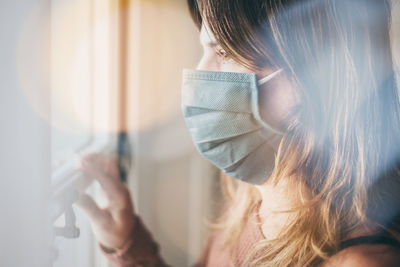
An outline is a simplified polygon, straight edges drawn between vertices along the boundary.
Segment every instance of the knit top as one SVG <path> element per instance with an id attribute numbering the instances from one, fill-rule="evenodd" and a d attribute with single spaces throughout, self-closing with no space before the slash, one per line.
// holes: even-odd
<path id="1" fill-rule="evenodd" d="M 249 218 L 237 246 L 234 248 L 231 260 L 229 249 L 223 248 L 223 244 L 222 231 L 215 231 L 211 232 L 206 242 L 200 257 L 194 267 L 213 266 L 242 266 L 243 261 L 254 245 L 258 241 L 264 238 L 260 225 L 259 220 L 256 213 L 252 213 Z M 160 267 L 169 266 L 161 257 L 159 251 L 159 246 L 154 240 L 151 234 L 142 221 L 140 217 L 135 216 L 135 224 L 133 232 L 129 241 L 125 244 L 123 248 L 117 251 L 109 251 L 100 245 L 102 252 L 111 263 L 113 267 L 137 267 L 142 266 L 151 267 L 155 266 Z"/>
<path id="2" fill-rule="evenodd" d="M 261 224 L 257 212 L 253 211 L 250 215 L 239 239 L 231 254 L 228 248 L 223 248 L 223 232 L 219 230 L 211 232 L 206 242 L 202 252 L 197 262 L 193 267 L 214 267 L 243 266 L 243 262 L 248 254 L 250 253 L 257 242 L 265 238 L 261 229 Z M 102 252 L 111 263 L 113 267 L 165 267 L 169 266 L 161 257 L 159 251 L 159 246 L 154 240 L 151 234 L 144 224 L 139 216 L 135 216 L 135 220 L 134 229 L 128 242 L 124 245 L 122 249 L 115 251 L 110 251 L 100 245 Z M 390 238 L 382 236 L 363 236 L 345 240 L 339 249 L 345 249 L 351 246 L 366 245 L 386 245 L 395 249 L 392 253 L 392 257 L 396 255 L 395 265 L 381 265 L 384 266 L 398 266 L 398 256 L 400 252 L 400 242 Z"/>

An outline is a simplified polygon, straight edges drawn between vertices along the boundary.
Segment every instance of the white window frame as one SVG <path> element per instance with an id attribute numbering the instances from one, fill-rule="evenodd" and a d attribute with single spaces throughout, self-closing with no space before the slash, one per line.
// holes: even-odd
<path id="1" fill-rule="evenodd" d="M 120 19 L 118 1 L 100 0 L 89 0 L 93 9 L 91 12 L 97 12 L 97 4 L 102 5 L 107 4 L 109 13 L 107 19 L 107 25 L 108 31 L 107 38 L 108 45 L 109 65 L 107 66 L 108 82 L 108 90 L 107 105 L 109 109 L 106 129 L 100 133 L 96 133 L 96 129 L 103 129 L 105 125 L 97 126 L 94 122 L 105 121 L 97 111 L 104 103 L 104 99 L 100 94 L 96 94 L 96 82 L 102 78 L 101 70 L 97 72 L 97 67 L 92 68 L 92 79 L 91 83 L 93 98 L 92 128 L 94 130 L 89 142 L 76 151 L 77 155 L 70 158 L 62 159 L 61 164 L 52 170 L 52 195 L 53 203 L 52 218 L 55 222 L 64 213 L 60 205 L 65 194 L 72 190 L 84 193 L 90 185 L 89 193 L 95 196 L 98 195 L 99 189 L 98 185 L 91 186 L 92 180 L 84 176 L 78 169 L 80 159 L 80 155 L 85 155 L 91 153 L 111 153 L 116 154 L 118 149 L 119 130 L 123 129 L 125 108 L 123 96 L 122 76 L 120 75 L 121 67 L 121 40 L 119 39 L 121 18 Z M 97 267 L 110 266 L 107 260 L 102 256 L 93 235 L 90 233 L 89 237 L 85 238 L 83 242 L 84 249 L 88 249 L 87 257 L 83 261 Z M 97 47 L 94 41 L 95 36 L 91 36 L 91 41 L 92 50 L 96 51 Z M 95 57 L 100 55 L 93 52 L 90 60 L 92 65 L 96 61 Z M 84 231 L 89 231 L 90 227 L 87 224 L 79 226 Z M 96 13 L 92 19 L 96 20 Z"/>

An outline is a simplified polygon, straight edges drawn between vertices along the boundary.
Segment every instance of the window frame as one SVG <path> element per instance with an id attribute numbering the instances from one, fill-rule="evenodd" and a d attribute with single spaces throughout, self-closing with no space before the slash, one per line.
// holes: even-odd
<path id="1" fill-rule="evenodd" d="M 64 196 L 73 190 L 81 193 L 86 191 L 96 198 L 99 194 L 99 188 L 98 184 L 91 185 L 93 181 L 89 178 L 84 176 L 78 169 L 80 162 L 80 156 L 92 153 L 118 154 L 120 134 L 121 129 L 124 129 L 125 111 L 125 87 L 122 79 L 127 77 L 119 72 L 126 71 L 121 64 L 125 63 L 121 61 L 121 40 L 117 38 L 121 33 L 120 30 L 121 16 L 119 8 L 121 4 L 114 1 L 104 0 L 100 1 L 94 0 L 89 0 L 91 7 L 91 23 L 94 24 L 99 15 L 107 9 L 107 15 L 106 22 L 107 34 L 95 37 L 96 29 L 92 28 L 90 39 L 90 62 L 91 76 L 90 80 L 91 92 L 93 98 L 91 136 L 78 150 L 75 155 L 71 155 L 61 160 L 61 164 L 52 170 L 51 181 L 52 207 L 50 216 L 53 223 L 61 219 L 60 216 L 64 213 L 62 205 Z M 86 252 L 81 261 L 88 263 L 89 261 L 92 266 L 109 266 L 108 262 L 101 254 L 91 231 L 77 246 L 89 249 L 87 254 Z M 96 60 L 96 56 L 100 58 L 101 54 L 100 50 L 101 46 L 96 46 L 96 38 L 100 38 L 102 42 L 107 41 L 108 58 L 106 66 L 98 68 Z M 106 88 L 106 98 L 101 94 L 96 94 L 96 83 L 98 83 Z M 108 109 L 106 120 L 102 115 L 97 112 L 106 103 Z M 82 225 L 76 225 L 84 231 L 89 231 L 89 224 L 85 223 Z M 97 121 L 100 124 L 105 121 L 106 126 L 104 131 L 98 129 L 103 129 L 104 125 L 96 125 Z M 107 78 L 102 77 L 102 70 L 104 74 L 104 68 L 106 68 L 107 74 Z M 107 85 L 100 84 L 105 78 L 107 81 Z M 57 0 L 51 0 L 56 4 Z"/>

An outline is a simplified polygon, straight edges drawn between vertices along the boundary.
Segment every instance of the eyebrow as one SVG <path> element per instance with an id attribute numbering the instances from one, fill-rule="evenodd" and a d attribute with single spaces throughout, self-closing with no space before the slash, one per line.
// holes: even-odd
<path id="1" fill-rule="evenodd" d="M 208 32 L 207 30 L 205 33 L 201 33 L 204 34 L 205 34 L 209 37 L 204 40 L 201 37 L 200 40 L 201 45 L 202 45 L 213 48 L 219 45 L 217 43 L 214 39 L 215 38 L 211 38 L 209 33 Z"/>
<path id="2" fill-rule="evenodd" d="M 205 44 L 203 45 L 210 47 L 215 47 L 219 45 L 214 41 L 208 41 L 203 43 Z"/>
<path id="3" fill-rule="evenodd" d="M 200 43 L 201 45 L 213 48 L 217 46 L 218 46 L 217 42 L 211 39 L 207 38 L 206 40 L 202 39 L 200 39 Z"/>

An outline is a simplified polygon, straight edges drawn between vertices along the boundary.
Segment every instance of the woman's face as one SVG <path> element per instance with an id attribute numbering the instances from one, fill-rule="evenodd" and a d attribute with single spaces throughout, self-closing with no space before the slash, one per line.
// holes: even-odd
<path id="1" fill-rule="evenodd" d="M 249 73 L 253 72 L 245 67 L 238 64 L 234 61 L 226 56 L 226 54 L 222 47 L 216 43 L 215 38 L 211 32 L 208 27 L 203 24 L 200 33 L 200 42 L 203 48 L 203 55 L 197 67 L 198 70 L 216 71 L 231 72 Z"/>
<path id="2" fill-rule="evenodd" d="M 260 109 L 261 117 L 274 128 L 282 130 L 282 122 L 286 117 L 291 108 L 297 103 L 297 96 L 283 72 L 282 72 L 273 79 L 260 87 Z M 198 70 L 229 72 L 252 73 L 255 72 L 239 64 L 230 58 L 227 58 L 225 52 L 220 45 L 217 44 L 213 35 L 206 25 L 203 24 L 200 33 L 200 42 L 203 48 L 203 55 L 197 67 Z M 276 70 L 266 68 L 256 73 L 259 80 L 260 79 L 272 73 Z"/>

